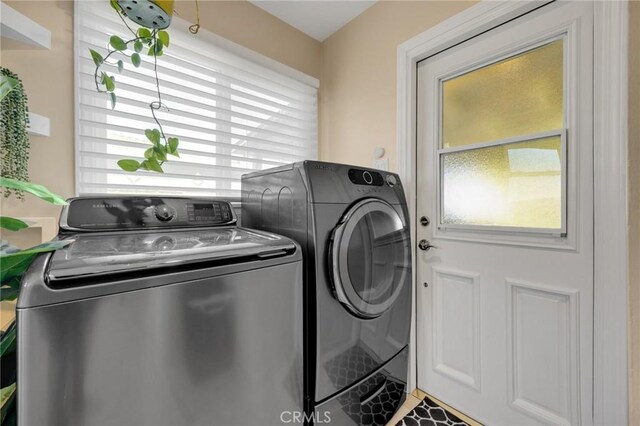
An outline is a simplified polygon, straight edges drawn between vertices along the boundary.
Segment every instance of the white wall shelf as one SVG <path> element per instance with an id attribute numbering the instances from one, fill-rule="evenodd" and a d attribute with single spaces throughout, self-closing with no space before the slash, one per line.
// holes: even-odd
<path id="1" fill-rule="evenodd" d="M 4 3 L 0 1 L 0 36 L 12 39 L 41 48 L 50 49 L 51 45 L 51 32 L 47 29 L 17 11 Z"/>
<path id="2" fill-rule="evenodd" d="M 29 112 L 29 128 L 28 130 L 29 134 L 41 136 L 50 136 L 50 119 L 44 116 Z"/>

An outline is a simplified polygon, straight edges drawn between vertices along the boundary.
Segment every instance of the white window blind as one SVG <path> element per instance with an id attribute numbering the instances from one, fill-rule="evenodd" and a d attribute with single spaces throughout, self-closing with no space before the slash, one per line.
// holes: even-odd
<path id="1" fill-rule="evenodd" d="M 250 51 L 237 53 L 237 47 L 204 30 L 195 36 L 189 33 L 187 22 L 175 17 L 169 30 L 172 41 L 157 64 L 163 101 L 170 110 L 156 112 L 167 137 L 175 136 L 180 139 L 180 158 L 171 157 L 163 166 L 164 174 L 142 171 L 128 173 L 118 168 L 117 161 L 123 158 L 143 159 L 143 152 L 151 146 L 144 135 L 145 128 L 157 128 L 147 105 L 156 97 L 152 58 L 142 54 L 142 65 L 137 69 L 124 58 L 124 70 L 118 74 L 116 65 L 102 65 L 109 74 L 115 75 L 117 103 L 112 111 L 109 96 L 95 91 L 94 76 L 95 67 L 89 52 L 90 48 L 104 54 L 110 36 L 114 34 L 128 40 L 130 33 L 106 1 L 75 1 L 76 55 L 76 151 L 76 191 L 80 194 L 158 194 L 214 196 L 234 199 L 240 197 L 240 176 L 245 173 L 317 157 L 317 80 L 270 61 Z"/>

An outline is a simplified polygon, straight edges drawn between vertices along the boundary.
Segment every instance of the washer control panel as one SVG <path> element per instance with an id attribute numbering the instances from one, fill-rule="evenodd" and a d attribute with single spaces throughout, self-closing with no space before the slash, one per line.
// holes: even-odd
<path id="1" fill-rule="evenodd" d="M 60 225 L 61 230 L 70 231 L 102 231 L 124 229 L 153 229 L 169 227 L 174 228 L 203 227 L 233 225 L 237 220 L 230 202 L 216 199 L 198 198 L 164 197 L 132 197 L 82 197 L 71 199 L 61 214 Z"/>

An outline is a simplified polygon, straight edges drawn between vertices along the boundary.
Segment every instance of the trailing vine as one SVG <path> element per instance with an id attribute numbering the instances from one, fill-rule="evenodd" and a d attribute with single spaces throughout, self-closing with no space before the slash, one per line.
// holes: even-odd
<path id="1" fill-rule="evenodd" d="M 89 49 L 92 58 L 96 66 L 94 77 L 96 90 L 101 93 L 105 93 L 110 96 L 112 108 L 116 107 L 117 97 L 115 92 L 116 86 L 115 76 L 104 71 L 102 67 L 106 64 L 117 67 L 118 73 L 122 72 L 124 65 L 123 60 L 111 58 L 116 54 L 129 60 L 133 66 L 137 68 L 141 65 L 141 52 L 147 48 L 147 55 L 153 58 L 153 69 L 156 85 L 157 100 L 150 102 L 149 106 L 152 117 L 157 125 L 157 129 L 145 129 L 145 135 L 152 145 L 144 154 L 145 159 L 141 161 L 133 159 L 122 159 L 118 161 L 119 167 L 126 171 L 133 172 L 139 169 L 156 172 L 163 173 L 162 165 L 167 161 L 167 155 L 179 156 L 178 148 L 179 139 L 175 137 L 167 137 L 161 124 L 156 115 L 157 111 L 163 108 L 169 110 L 162 101 L 157 66 L 157 58 L 163 55 L 164 48 L 169 46 L 170 40 L 168 31 L 141 27 L 135 32 L 123 18 L 124 13 L 116 0 L 110 0 L 111 6 L 116 10 L 133 37 L 127 40 L 115 35 L 111 36 L 107 49 L 107 53 L 104 57 L 94 49 Z"/>
<path id="2" fill-rule="evenodd" d="M 2 177 L 10 178 L 22 181 L 28 181 L 28 166 L 30 145 L 27 131 L 29 124 L 27 97 L 21 81 L 16 74 L 4 67 L 0 67 L 0 73 L 3 79 L 13 79 L 19 83 L 0 101 L 0 146 L 1 150 L 0 173 Z M 23 192 L 18 189 L 5 188 L 2 195 L 6 198 L 13 194 L 19 199 L 23 199 Z"/>

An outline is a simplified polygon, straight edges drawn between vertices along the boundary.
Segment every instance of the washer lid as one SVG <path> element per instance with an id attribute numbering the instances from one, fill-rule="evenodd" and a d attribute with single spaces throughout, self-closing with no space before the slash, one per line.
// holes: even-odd
<path id="1" fill-rule="evenodd" d="M 126 272 L 147 271 L 151 269 L 173 267 L 202 262 L 214 262 L 218 264 L 225 264 L 283 256 L 295 252 L 296 245 L 289 239 L 273 234 L 236 227 L 229 227 L 167 232 L 128 232 L 89 234 L 77 234 L 71 237 L 72 243 L 54 253 L 50 262 L 47 275 L 49 281 L 54 287 L 56 282 L 74 280 L 78 278 L 99 277 Z"/>

